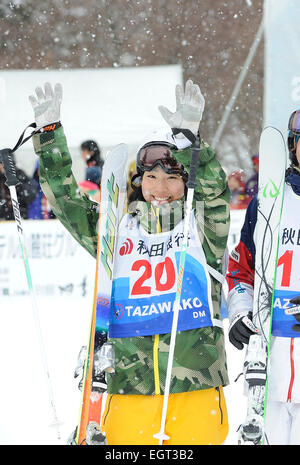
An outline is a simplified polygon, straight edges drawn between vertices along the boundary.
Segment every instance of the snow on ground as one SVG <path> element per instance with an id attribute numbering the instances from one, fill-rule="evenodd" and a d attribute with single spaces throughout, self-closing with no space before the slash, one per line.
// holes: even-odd
<path id="1" fill-rule="evenodd" d="M 73 376 L 79 350 L 87 341 L 89 318 L 89 310 L 83 306 L 79 299 L 75 302 L 62 298 L 58 299 L 38 300 L 40 317 L 53 391 L 53 395 L 58 417 L 63 423 L 61 427 L 61 441 L 57 441 L 55 428 L 48 427 L 52 420 L 52 410 L 50 406 L 47 386 L 42 365 L 31 305 L 29 297 L 8 299 L 1 303 L 0 316 L 0 347 L 2 374 L 0 405 L 1 416 L 0 423 L 0 444 L 65 444 L 68 436 L 76 425 L 79 412 L 80 394 Z"/>
<path id="2" fill-rule="evenodd" d="M 92 297 L 90 304 L 84 299 L 71 300 L 66 297 L 58 297 L 45 299 L 39 298 L 38 303 L 41 324 L 47 355 L 57 416 L 62 423 L 60 427 L 61 439 L 57 439 L 56 429 L 49 426 L 52 421 L 52 413 L 39 350 L 30 298 L 26 296 L 2 299 L 0 310 L 0 349 L 2 381 L 0 391 L 0 445 L 45 445 L 66 444 L 67 439 L 76 426 L 78 420 L 81 394 L 77 387 L 77 382 L 73 376 L 79 350 L 87 341 Z M 246 399 L 242 394 L 243 381 L 241 377 L 237 383 L 233 382 L 242 369 L 244 353 L 234 349 L 227 340 L 228 365 L 231 384 L 224 390 L 227 402 L 230 430 L 226 442 L 227 446 L 237 444 L 236 430 L 246 414 Z M 227 334 L 228 320 L 224 319 L 224 324 Z"/>
<path id="3" fill-rule="evenodd" d="M 223 320 L 226 339 L 225 343 L 226 347 L 228 369 L 229 373 L 230 385 L 224 388 L 224 391 L 227 405 L 229 424 L 229 433 L 226 439 L 225 445 L 237 445 L 237 430 L 246 417 L 247 405 L 247 398 L 243 395 L 244 379 L 242 375 L 236 382 L 236 379 L 242 371 L 245 354 L 245 349 L 241 351 L 237 350 L 229 341 L 227 336 L 228 334 L 228 328 L 229 324 L 228 319 Z"/>

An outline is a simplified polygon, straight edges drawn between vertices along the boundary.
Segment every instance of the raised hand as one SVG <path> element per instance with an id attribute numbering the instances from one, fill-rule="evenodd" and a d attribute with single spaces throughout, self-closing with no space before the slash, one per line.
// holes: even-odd
<path id="1" fill-rule="evenodd" d="M 186 83 L 185 90 L 178 84 L 175 89 L 176 99 L 176 111 L 173 113 L 164 106 L 160 106 L 158 107 L 161 114 L 167 123 L 171 128 L 182 129 L 186 129 L 190 131 L 195 135 L 197 134 L 205 105 L 205 100 L 198 85 L 193 83 L 190 79 Z"/>
<path id="2" fill-rule="evenodd" d="M 44 84 L 44 91 L 41 87 L 37 87 L 35 90 L 36 95 L 30 95 L 29 100 L 33 108 L 37 128 L 41 128 L 60 120 L 60 108 L 62 100 L 62 93 L 63 95 L 62 86 L 60 83 L 55 84 L 54 90 L 49 82 Z"/>

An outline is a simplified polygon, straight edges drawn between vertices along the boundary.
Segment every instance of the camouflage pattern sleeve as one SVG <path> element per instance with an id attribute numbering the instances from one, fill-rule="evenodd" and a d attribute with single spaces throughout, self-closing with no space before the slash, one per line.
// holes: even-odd
<path id="1" fill-rule="evenodd" d="M 230 214 L 230 193 L 226 179 L 226 175 L 219 162 L 214 151 L 206 143 L 202 141 L 197 176 L 197 185 L 194 196 L 194 205 L 198 229 L 208 264 L 220 272 L 222 271 L 222 260 L 226 247 L 229 230 Z M 173 152 L 177 160 L 183 164 L 189 173 L 190 154 L 190 149 L 186 149 L 179 152 Z"/>
<path id="2" fill-rule="evenodd" d="M 53 131 L 40 133 L 33 136 L 33 143 L 36 154 L 39 156 L 40 180 L 41 187 L 48 200 L 55 215 L 78 242 L 92 255 L 96 258 L 98 237 L 97 230 L 97 225 L 99 213 L 98 204 L 94 202 L 85 194 L 80 191 L 72 171 L 72 160 L 69 152 L 65 135 L 62 126 Z"/>

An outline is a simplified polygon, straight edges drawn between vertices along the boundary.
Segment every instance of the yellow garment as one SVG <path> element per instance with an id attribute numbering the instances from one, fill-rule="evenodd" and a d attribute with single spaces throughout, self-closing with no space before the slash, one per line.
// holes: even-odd
<path id="1" fill-rule="evenodd" d="M 219 445 L 223 443 L 228 433 L 228 422 L 226 405 L 222 387 L 217 389 L 213 388 L 204 390 L 172 394 L 169 397 L 165 431 L 171 440 L 164 441 L 163 445 Z M 160 427 L 163 399 L 163 395 L 148 396 L 138 395 L 108 395 L 102 421 L 102 427 L 106 434 L 108 445 L 159 445 L 159 441 L 152 436 L 160 431 Z"/>

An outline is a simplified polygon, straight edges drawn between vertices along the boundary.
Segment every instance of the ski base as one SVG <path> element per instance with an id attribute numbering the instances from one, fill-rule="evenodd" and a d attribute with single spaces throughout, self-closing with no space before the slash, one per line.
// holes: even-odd
<path id="1" fill-rule="evenodd" d="M 128 149 L 126 145 L 121 144 L 108 153 L 103 167 L 101 181 L 101 197 L 99 217 L 97 260 L 94 299 L 89 338 L 83 378 L 83 388 L 79 423 L 74 441 L 78 445 L 86 445 L 106 444 L 105 434 L 101 430 L 101 412 L 103 408 L 106 387 L 105 372 L 111 372 L 113 360 L 108 347 L 101 351 L 101 347 L 106 345 L 109 323 L 109 317 L 113 275 L 113 259 L 117 240 L 118 224 L 124 212 L 127 190 L 127 169 Z"/>
<path id="2" fill-rule="evenodd" d="M 278 255 L 278 246 L 280 225 L 284 193 L 285 175 L 288 157 L 284 138 L 280 131 L 272 127 L 266 127 L 261 134 L 259 152 L 260 157 L 257 220 L 254 235 L 256 247 L 253 312 L 253 323 L 259 330 L 259 335 L 252 335 L 249 341 L 244 368 L 245 380 L 248 387 L 248 403 L 246 419 L 239 429 L 239 444 L 247 444 L 262 445 L 267 442 L 265 431 L 265 420 L 267 396 L 267 368 L 270 348 L 274 293 Z"/>

